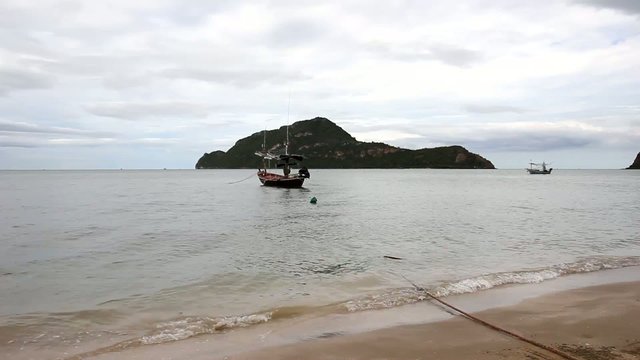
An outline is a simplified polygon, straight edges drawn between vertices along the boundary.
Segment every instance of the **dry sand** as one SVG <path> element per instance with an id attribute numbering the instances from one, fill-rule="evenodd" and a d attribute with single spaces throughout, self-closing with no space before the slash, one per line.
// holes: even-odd
<path id="1" fill-rule="evenodd" d="M 640 359 L 640 282 L 629 282 L 563 291 L 528 300 L 514 306 L 489 310 L 473 314 L 478 317 L 526 337 L 558 349 L 579 359 L 592 360 L 621 359 Z M 312 340 L 224 357 L 231 360 L 250 359 L 262 360 L 273 359 L 481 359 L 561 359 L 558 356 L 460 317 L 430 324 L 402 326 L 365 333 Z"/>

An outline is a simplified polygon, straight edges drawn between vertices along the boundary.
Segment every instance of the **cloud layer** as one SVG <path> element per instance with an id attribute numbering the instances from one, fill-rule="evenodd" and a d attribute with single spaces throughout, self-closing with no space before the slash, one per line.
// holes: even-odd
<path id="1" fill-rule="evenodd" d="M 296 120 L 325 115 L 362 140 L 379 141 L 415 148 L 459 143 L 490 158 L 495 154 L 497 167 L 521 167 L 533 154 L 559 158 L 569 167 L 623 167 L 640 149 L 640 35 L 640 8 L 634 0 L 558 0 L 541 3 L 506 1 L 328 1 L 324 2 L 261 0 L 251 1 L 157 0 L 96 2 L 7 0 L 0 3 L 0 168 L 84 167 L 91 158 L 102 157 L 107 167 L 191 167 L 202 153 L 231 147 L 236 140 L 266 127 L 275 128 Z M 589 165 L 589 154 L 616 154 Z M 146 162 L 144 154 L 156 154 L 161 148 L 165 157 L 152 156 Z M 40 157 L 45 150 L 57 157 Z"/>

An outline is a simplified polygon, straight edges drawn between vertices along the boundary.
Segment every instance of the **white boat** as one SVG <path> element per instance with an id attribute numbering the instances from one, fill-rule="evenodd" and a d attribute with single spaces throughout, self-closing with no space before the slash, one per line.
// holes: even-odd
<path id="1" fill-rule="evenodd" d="M 526 169 L 529 173 L 530 174 L 550 174 L 554 168 L 550 168 L 546 169 L 548 164 L 544 162 L 540 163 L 535 163 L 531 162 L 529 163 L 530 167 Z"/>

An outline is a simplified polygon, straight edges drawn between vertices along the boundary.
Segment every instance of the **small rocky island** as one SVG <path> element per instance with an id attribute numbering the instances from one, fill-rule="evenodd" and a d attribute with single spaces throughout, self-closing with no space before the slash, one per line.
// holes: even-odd
<path id="1" fill-rule="evenodd" d="M 639 169 L 640 171 L 640 152 L 639 152 L 636 157 L 635 160 L 627 169 Z"/>
<path id="2" fill-rule="evenodd" d="M 360 142 L 340 127 L 326 118 L 318 117 L 312 119 L 295 122 L 289 126 L 289 153 L 305 155 L 305 166 L 312 168 L 436 168 L 459 169 L 495 169 L 494 165 L 488 160 L 477 154 L 472 153 L 463 147 L 458 145 L 414 150 L 406 149 L 375 142 Z M 261 166 L 261 160 L 253 154 L 261 150 L 265 137 L 264 130 L 239 140 L 227 152 L 219 151 L 204 154 L 195 165 L 195 169 L 254 168 Z M 267 151 L 274 153 L 283 153 L 286 136 L 286 125 L 278 129 L 266 131 Z"/>

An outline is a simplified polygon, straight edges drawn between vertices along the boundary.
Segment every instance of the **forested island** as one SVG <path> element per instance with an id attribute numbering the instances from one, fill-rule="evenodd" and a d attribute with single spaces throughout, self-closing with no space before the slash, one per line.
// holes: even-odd
<path id="1" fill-rule="evenodd" d="M 357 140 L 347 132 L 327 118 L 317 117 L 313 119 L 295 122 L 289 126 L 289 153 L 298 154 L 305 156 L 304 165 L 310 168 L 432 168 L 455 169 L 495 169 L 494 165 L 489 160 L 458 145 L 411 150 L 376 142 L 362 142 Z M 283 126 L 278 129 L 258 132 L 239 140 L 226 152 L 219 150 L 204 154 L 195 165 L 195 169 L 254 168 L 261 166 L 261 161 L 254 153 L 261 150 L 266 136 L 266 150 L 273 153 L 284 153 L 284 142 L 286 138 L 287 127 Z"/>
<path id="2" fill-rule="evenodd" d="M 627 169 L 640 169 L 640 152 L 639 152 L 636 157 L 635 160 Z"/>

